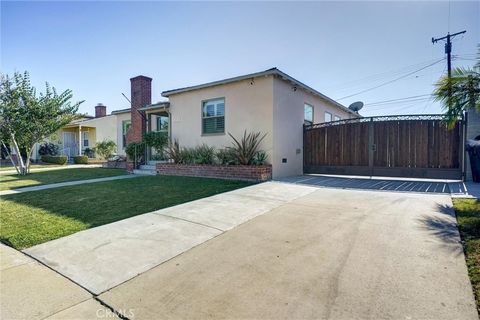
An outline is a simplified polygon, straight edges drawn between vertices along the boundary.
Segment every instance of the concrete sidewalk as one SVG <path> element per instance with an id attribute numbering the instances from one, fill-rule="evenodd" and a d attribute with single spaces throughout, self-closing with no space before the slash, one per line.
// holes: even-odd
<path id="1" fill-rule="evenodd" d="M 178 256 L 100 295 L 101 299 L 118 310 L 125 309 L 133 310 L 135 319 L 154 319 L 160 317 L 167 319 L 415 319 L 478 319 L 475 303 L 449 195 L 436 195 L 347 190 L 320 188 L 314 192 L 290 201 Z"/>
<path id="2" fill-rule="evenodd" d="M 98 168 L 103 166 L 100 164 L 75 164 L 73 165 L 54 166 L 50 168 L 49 167 L 39 168 L 31 168 L 30 171 L 31 172 L 49 171 L 54 170 L 59 170 L 77 168 Z M 4 174 L 8 174 L 17 173 L 15 169 L 14 168 L 11 170 L 0 170 L 0 175 Z"/>
<path id="3" fill-rule="evenodd" d="M 204 242 L 213 238 L 234 227 L 297 198 L 315 191 L 313 187 L 291 185 L 273 182 L 268 182 L 240 189 L 149 213 L 79 232 L 69 236 L 35 246 L 25 251 L 95 294 L 99 294 L 132 278 Z"/>
<path id="4" fill-rule="evenodd" d="M 70 181 L 58 183 L 48 184 L 29 187 L 25 187 L 16 189 L 0 191 L 0 196 L 28 192 L 37 191 L 56 188 L 69 186 L 73 186 L 77 185 L 86 184 L 116 180 L 133 178 L 139 176 L 133 175 L 122 175 L 118 176 L 108 177 L 103 178 L 89 179 L 84 180 Z"/>
<path id="5" fill-rule="evenodd" d="M 23 254 L 0 243 L 0 270 L 1 274 L 0 281 L 0 319 L 12 319 L 104 319 L 106 315 L 110 315 L 109 319 L 119 319 L 112 311 L 103 306 L 86 291 L 62 276 Z"/>

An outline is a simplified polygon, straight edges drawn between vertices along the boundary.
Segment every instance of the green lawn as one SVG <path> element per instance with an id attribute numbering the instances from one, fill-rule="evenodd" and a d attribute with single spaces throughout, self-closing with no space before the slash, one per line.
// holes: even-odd
<path id="1" fill-rule="evenodd" d="M 54 164 L 31 164 L 30 167 L 30 169 L 46 168 L 61 167 L 64 165 Z M 6 165 L 7 164 L 2 164 L 2 166 L 0 168 L 0 172 L 3 171 L 15 171 L 15 167 L 14 166 L 10 164 Z"/>
<path id="2" fill-rule="evenodd" d="M 16 174 L 0 174 L 0 190 L 7 190 L 31 186 L 78 180 L 90 179 L 123 175 L 127 174 L 124 169 L 92 168 L 73 168 L 71 169 L 65 169 L 53 170 L 37 172 L 33 172 L 25 176 L 20 176 Z"/>
<path id="3" fill-rule="evenodd" d="M 247 186 L 252 184 L 247 182 L 215 179 L 186 177 L 154 176 L 143 177 L 67 187 L 1 196 L 0 235 L 0 239 L 18 249 L 22 249 L 71 234 L 82 230 L 109 223 L 144 213 Z"/>
<path id="4" fill-rule="evenodd" d="M 466 262 L 470 278 L 474 292 L 478 310 L 480 311 L 480 201 L 473 199 L 454 199 L 453 203 L 455 210 L 459 227 L 460 234 L 464 244 L 464 249 L 466 257 Z"/>

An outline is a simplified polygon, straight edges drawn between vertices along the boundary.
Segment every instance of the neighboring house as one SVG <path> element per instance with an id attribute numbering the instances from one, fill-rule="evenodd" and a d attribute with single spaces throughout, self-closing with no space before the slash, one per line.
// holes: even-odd
<path id="1" fill-rule="evenodd" d="M 165 91 L 161 93 L 168 101 L 151 104 L 151 78 L 140 76 L 131 79 L 131 98 L 132 104 L 131 127 L 127 135 L 127 142 L 140 141 L 145 131 L 165 131 L 169 133 L 170 138 L 178 140 L 182 147 L 192 147 L 204 144 L 218 148 L 223 148 L 231 145 L 232 140 L 228 133 L 240 138 L 244 132 L 261 132 L 267 134 L 260 147 L 268 153 L 268 162 L 272 164 L 273 178 L 303 174 L 303 124 L 308 124 L 360 117 L 358 114 L 326 96 L 275 68 L 265 71 L 189 87 Z"/>
<path id="2" fill-rule="evenodd" d="M 60 153 L 71 157 L 84 154 L 86 149 L 94 149 L 97 143 L 106 140 L 111 140 L 115 142 L 117 146 L 117 154 L 121 155 L 125 155 L 125 150 L 126 133 L 130 125 L 130 108 L 126 109 L 113 111 L 110 115 L 107 115 L 106 105 L 98 104 L 95 108 L 95 116 L 85 116 L 68 124 L 47 140 L 58 145 Z M 39 159 L 38 148 L 38 144 L 34 153 L 34 159 Z"/>

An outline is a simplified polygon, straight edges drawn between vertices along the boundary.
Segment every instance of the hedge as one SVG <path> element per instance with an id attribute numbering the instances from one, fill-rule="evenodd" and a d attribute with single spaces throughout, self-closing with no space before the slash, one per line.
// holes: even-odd
<path id="1" fill-rule="evenodd" d="M 60 164 L 63 165 L 67 163 L 68 157 L 66 156 L 58 156 L 42 155 L 41 158 L 42 161 L 48 163 Z"/>
<path id="2" fill-rule="evenodd" d="M 87 156 L 81 155 L 83 156 L 74 156 L 73 159 L 74 163 L 77 164 L 88 164 L 88 156 Z"/>

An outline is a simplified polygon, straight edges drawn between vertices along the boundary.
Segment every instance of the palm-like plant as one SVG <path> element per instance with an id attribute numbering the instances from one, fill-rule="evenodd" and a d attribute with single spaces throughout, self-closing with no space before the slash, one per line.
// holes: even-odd
<path id="1" fill-rule="evenodd" d="M 434 91 L 435 100 L 440 101 L 443 103 L 445 110 L 445 121 L 449 127 L 454 127 L 456 123 L 464 111 L 468 109 L 475 109 L 480 113 L 480 47 L 477 60 L 477 62 L 473 68 L 456 68 L 452 71 L 452 75 L 450 78 L 447 76 L 443 76 L 436 84 L 436 88 Z"/>
<path id="2" fill-rule="evenodd" d="M 259 147 L 261 142 L 265 138 L 266 134 L 262 134 L 259 132 L 255 132 L 247 133 L 245 130 L 243 136 L 239 141 L 230 133 L 229 134 L 233 141 L 233 146 L 228 148 L 228 149 L 239 164 L 244 165 L 251 165 L 253 162 L 257 153 L 260 151 Z"/>

